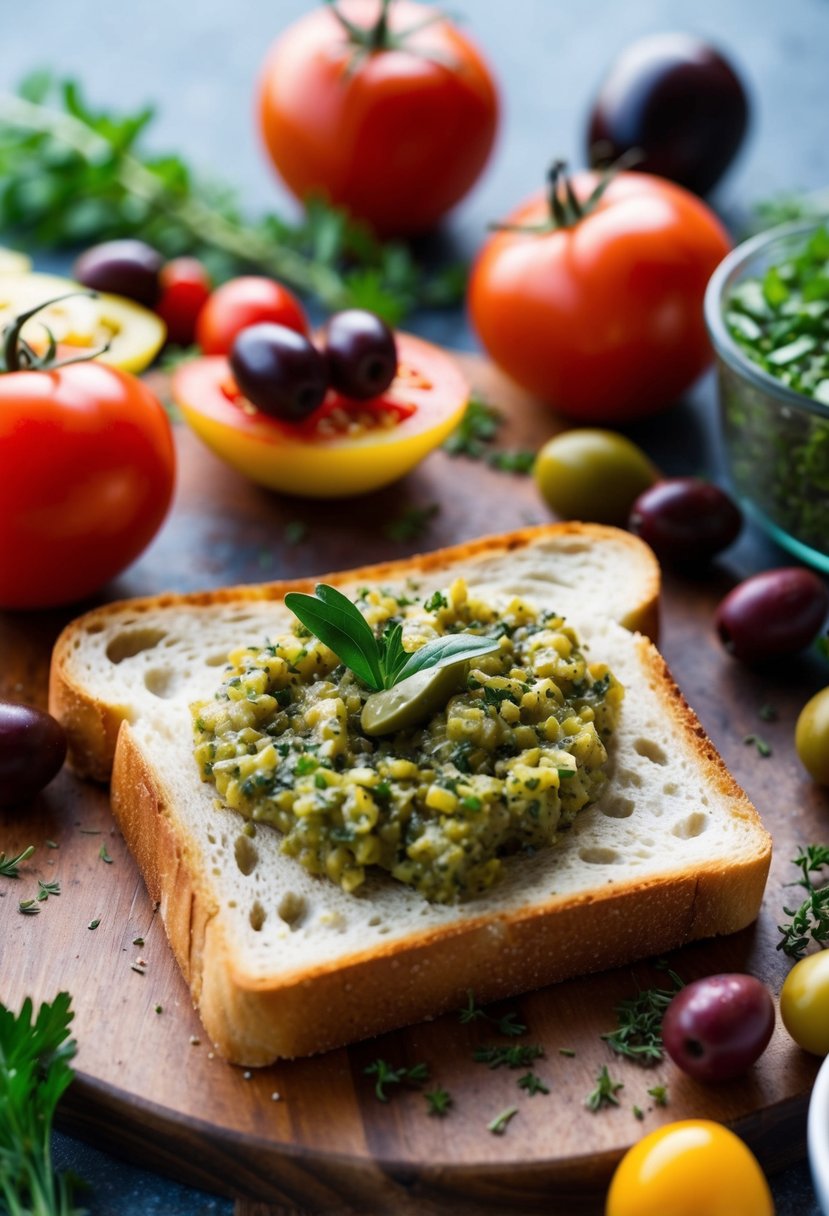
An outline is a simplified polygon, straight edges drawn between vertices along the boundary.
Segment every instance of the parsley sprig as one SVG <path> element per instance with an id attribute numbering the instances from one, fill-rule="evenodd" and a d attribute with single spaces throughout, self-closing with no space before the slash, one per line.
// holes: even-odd
<path id="1" fill-rule="evenodd" d="M 601 1036 L 615 1053 L 645 1065 L 655 1064 L 663 1059 L 662 1020 L 667 1006 L 684 985 L 684 981 L 673 971 L 668 968 L 667 973 L 673 983 L 671 988 L 654 987 L 640 990 L 635 997 L 621 1001 L 615 1008 L 618 1024 L 616 1029 Z"/>
<path id="2" fill-rule="evenodd" d="M 0 1002 L 0 1210 L 12 1216 L 81 1216 L 81 1212 L 73 1206 L 70 1179 L 53 1170 L 50 1146 L 52 1122 L 57 1103 L 74 1077 L 70 1063 L 77 1046 L 69 1037 L 69 1027 L 73 1017 L 69 995 L 63 991 L 51 1004 L 43 1003 L 33 1019 L 33 1002 L 27 997 L 17 1017 Z"/>
<path id="3" fill-rule="evenodd" d="M 466 269 L 455 266 L 427 274 L 403 243 L 377 241 L 367 228 L 320 200 L 308 200 L 304 220 L 292 225 L 273 213 L 252 222 L 243 215 L 236 192 L 226 185 L 204 182 L 178 155 L 149 153 L 144 144 L 156 113 L 151 106 L 126 114 L 91 107 L 76 82 L 38 71 L 23 81 L 16 94 L 0 94 L 0 229 L 51 248 L 72 247 L 119 237 L 139 237 L 170 257 L 191 253 L 203 259 L 218 280 L 252 268 L 276 278 L 329 308 L 358 307 L 371 309 L 395 325 L 414 307 L 453 305 L 462 298 Z"/>
<path id="4" fill-rule="evenodd" d="M 801 870 L 801 878 L 792 884 L 803 888 L 807 893 L 806 897 L 797 908 L 784 907 L 785 915 L 792 917 L 791 921 L 778 926 L 781 938 L 777 945 L 778 949 L 795 959 L 803 958 L 811 941 L 822 947 L 829 947 L 829 882 L 822 886 L 816 886 L 811 876 L 821 874 L 825 867 L 829 867 L 829 846 L 818 844 L 805 846 L 792 861 Z"/>
<path id="5" fill-rule="evenodd" d="M 441 668 L 464 659 L 480 657 L 498 649 L 499 642 L 492 638 L 460 633 L 435 638 L 413 652 L 405 652 L 402 643 L 402 626 L 398 621 L 377 638 L 359 608 L 334 587 L 319 583 L 313 596 L 296 592 L 289 593 L 285 598 L 285 604 L 308 630 L 333 651 L 337 658 L 374 691 L 388 689 L 424 670 Z"/>

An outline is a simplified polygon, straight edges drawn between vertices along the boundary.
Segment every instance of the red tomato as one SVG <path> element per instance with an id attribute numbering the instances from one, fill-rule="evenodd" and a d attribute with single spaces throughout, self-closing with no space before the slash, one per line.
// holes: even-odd
<path id="1" fill-rule="evenodd" d="M 264 142 L 278 172 L 300 201 L 319 193 L 368 223 L 382 236 L 411 234 L 429 229 L 466 194 L 483 169 L 493 145 L 498 119 L 498 96 L 488 66 L 467 38 L 433 10 L 407 0 L 397 0 L 387 8 L 376 0 L 342 0 L 336 8 L 359 32 L 349 35 L 331 7 L 319 8 L 292 25 L 275 43 L 265 63 L 259 91 L 259 116 Z"/>
<path id="2" fill-rule="evenodd" d="M 13 371 L 0 376 L 0 608 L 38 608 L 71 602 L 92 593 L 132 562 L 153 538 L 168 511 L 174 485 L 175 455 L 169 422 L 161 405 L 141 382 L 129 374 L 96 362 L 83 362 L 52 371 Z"/>
<path id="3" fill-rule="evenodd" d="M 566 227 L 547 227 L 549 213 L 546 195 L 534 196 L 507 220 L 511 226 L 545 226 L 542 232 L 499 231 L 484 246 L 473 269 L 468 291 L 473 325 L 490 355 L 514 380 L 565 415 L 586 422 L 625 422 L 652 414 L 672 404 L 708 365 L 712 356 L 703 318 L 703 295 L 711 273 L 730 248 L 726 232 L 706 205 L 681 187 L 650 175 L 623 172 L 614 178 L 592 212 Z M 579 173 L 571 181 L 578 200 L 585 201 L 600 179 L 593 173 Z"/>
<path id="4" fill-rule="evenodd" d="M 277 281 L 260 276 L 242 276 L 226 282 L 212 292 L 198 315 L 196 326 L 196 340 L 205 355 L 228 354 L 237 334 L 243 329 L 261 322 L 272 322 L 284 325 L 303 334 L 308 335 L 308 323 L 301 305 L 294 295 Z"/>
<path id="5" fill-rule="evenodd" d="M 168 341 L 183 346 L 188 346 L 195 341 L 196 320 L 211 291 L 211 280 L 203 264 L 197 258 L 182 257 L 171 260 L 163 266 L 159 275 L 161 295 L 155 307 L 156 312 L 166 323 Z"/>
<path id="6" fill-rule="evenodd" d="M 341 497 L 368 492 L 399 479 L 442 442 L 459 423 L 469 396 L 468 386 L 451 358 L 437 347 L 407 334 L 397 333 L 398 376 L 383 394 L 369 401 L 350 400 L 330 389 L 321 407 L 300 424 L 290 424 L 260 412 L 235 388 L 226 359 L 206 358 L 183 364 L 173 376 L 173 395 L 190 427 L 223 459 L 251 479 L 270 488 L 307 497 Z"/>

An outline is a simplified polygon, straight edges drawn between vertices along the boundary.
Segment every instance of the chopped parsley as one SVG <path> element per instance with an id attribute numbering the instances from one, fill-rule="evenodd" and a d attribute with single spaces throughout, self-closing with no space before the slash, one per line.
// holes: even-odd
<path id="1" fill-rule="evenodd" d="M 519 1087 L 527 1091 L 531 1097 L 539 1093 L 545 1094 L 549 1094 L 550 1090 L 536 1074 L 531 1071 L 519 1078 L 517 1083 Z"/>
<path id="2" fill-rule="evenodd" d="M 657 1085 L 647 1090 L 648 1095 L 653 1098 L 656 1105 L 662 1107 L 667 1106 L 668 1096 L 667 1086 L 661 1085 Z"/>
<path id="3" fill-rule="evenodd" d="M 424 1097 L 427 1104 L 428 1114 L 431 1116 L 443 1117 L 447 1115 L 453 1103 L 452 1096 L 444 1089 L 439 1087 L 431 1091 L 424 1091 Z"/>
<path id="4" fill-rule="evenodd" d="M 390 1096 L 386 1087 L 397 1086 L 404 1083 L 415 1086 L 419 1086 L 429 1079 L 429 1072 L 426 1063 L 419 1063 L 409 1067 L 394 1068 L 382 1059 L 378 1059 L 364 1069 L 364 1075 L 375 1077 L 375 1095 L 381 1102 L 387 1102 Z"/>
<path id="5" fill-rule="evenodd" d="M 603 1065 L 597 1075 L 595 1088 L 588 1096 L 585 1101 L 585 1106 L 594 1114 L 604 1107 L 619 1106 L 618 1092 L 624 1088 L 623 1083 L 615 1082 L 610 1075 L 607 1066 Z"/>
<path id="6" fill-rule="evenodd" d="M 755 733 L 750 733 L 744 737 L 743 742 L 746 745 L 754 745 L 759 755 L 763 758 L 767 758 L 772 755 L 772 748 L 762 737 Z"/>

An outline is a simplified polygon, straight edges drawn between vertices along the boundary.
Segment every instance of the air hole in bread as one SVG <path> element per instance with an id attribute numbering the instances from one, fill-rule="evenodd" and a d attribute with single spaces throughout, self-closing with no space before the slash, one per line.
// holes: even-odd
<path id="1" fill-rule="evenodd" d="M 589 864 L 595 864 L 599 865 L 619 863 L 622 860 L 619 854 L 614 850 L 609 848 L 593 846 L 595 847 L 585 847 L 579 850 L 579 856 L 581 860 Z"/>
<path id="2" fill-rule="evenodd" d="M 86 633 L 89 635 L 96 635 L 101 633 L 104 631 L 105 627 L 103 623 L 99 621 L 95 621 L 86 626 Z"/>
<path id="3" fill-rule="evenodd" d="M 635 808 L 635 804 L 633 800 L 629 798 L 621 796 L 613 796 L 602 799 L 599 808 L 602 813 L 611 818 L 621 819 L 629 817 L 633 812 Z"/>
<path id="4" fill-rule="evenodd" d="M 668 757 L 660 745 L 653 740 L 641 737 L 634 742 L 634 748 L 637 753 L 647 759 L 656 764 L 664 766 L 668 763 Z"/>
<path id="5" fill-rule="evenodd" d="M 378 926 L 382 924 L 382 919 L 379 915 L 374 915 L 369 919 L 368 924 L 370 927 L 374 927 Z"/>
<path id="6" fill-rule="evenodd" d="M 663 787 L 663 793 L 668 796 L 675 796 L 678 792 L 678 786 L 673 782 L 667 782 Z"/>
<path id="7" fill-rule="evenodd" d="M 234 855 L 237 866 L 241 873 L 246 876 L 250 875 L 257 865 L 258 859 L 258 853 L 249 836 L 241 833 L 236 839 L 234 846 Z"/>
<path id="8" fill-rule="evenodd" d="M 308 912 L 307 901 L 302 895 L 289 891 L 282 898 L 277 906 L 277 915 L 293 930 L 298 929 Z"/>
<path id="9" fill-rule="evenodd" d="M 641 775 L 634 770 L 623 769 L 619 771 L 617 778 L 618 784 L 623 788 L 627 788 L 631 787 L 640 788 L 643 783 Z"/>
<path id="10" fill-rule="evenodd" d="M 119 664 L 125 659 L 134 657 L 141 653 L 155 648 L 167 635 L 165 630 L 146 628 L 118 633 L 108 644 L 106 648 L 106 655 L 113 664 Z"/>
<path id="11" fill-rule="evenodd" d="M 252 929 L 256 932 L 262 931 L 261 930 L 266 918 L 266 914 L 265 910 L 260 902 L 256 899 L 251 907 L 249 915 L 249 921 Z"/>
<path id="12" fill-rule="evenodd" d="M 170 699 L 174 694 L 177 683 L 177 672 L 171 668 L 151 668 L 145 672 L 144 683 L 148 691 L 153 695 L 161 699 Z"/>
<path id="13" fill-rule="evenodd" d="M 683 839 L 687 839 L 696 837 L 702 834 L 708 826 L 708 817 L 704 812 L 696 811 L 680 821 L 672 828 L 672 834 L 677 837 Z"/>

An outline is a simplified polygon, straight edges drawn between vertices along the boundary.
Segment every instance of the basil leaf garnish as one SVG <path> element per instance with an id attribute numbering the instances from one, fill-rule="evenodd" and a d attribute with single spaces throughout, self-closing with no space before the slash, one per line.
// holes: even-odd
<path id="1" fill-rule="evenodd" d="M 467 634 L 453 634 L 434 639 L 409 655 L 404 667 L 399 671 L 396 683 L 426 668 L 441 668 L 463 659 L 471 659 L 495 652 L 501 647 L 499 641 L 490 637 L 483 637 Z"/>

